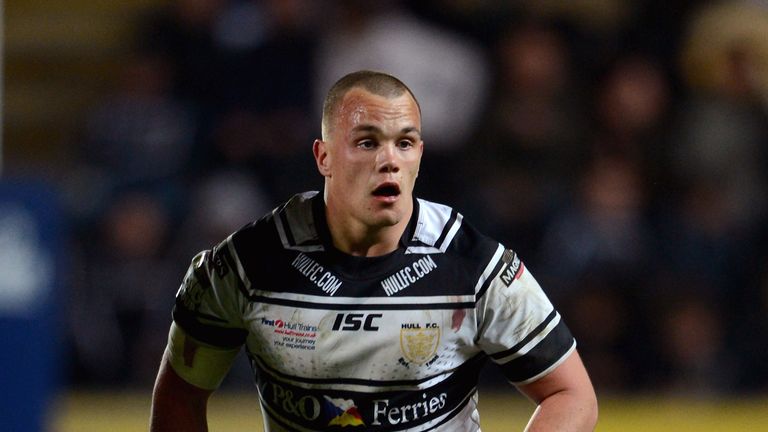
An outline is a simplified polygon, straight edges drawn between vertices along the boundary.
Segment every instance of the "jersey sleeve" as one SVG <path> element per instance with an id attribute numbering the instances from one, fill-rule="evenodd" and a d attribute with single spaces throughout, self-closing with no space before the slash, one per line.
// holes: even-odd
<path id="1" fill-rule="evenodd" d="M 244 305 L 244 298 L 240 288 L 241 282 L 237 269 L 232 258 L 233 253 L 230 238 L 211 250 L 204 251 L 195 256 L 177 293 L 173 316 L 174 321 L 189 337 L 213 347 L 225 349 L 239 348 L 245 341 L 247 333 L 243 323 L 242 312 Z"/>
<path id="2" fill-rule="evenodd" d="M 547 374 L 560 364 L 575 348 L 575 341 L 566 325 L 537 282 L 514 251 L 506 250 L 498 256 L 494 256 L 495 263 L 491 263 L 497 271 L 490 275 L 489 283 L 485 284 L 484 290 L 478 293 L 477 309 L 478 323 L 478 345 L 501 369 L 508 380 L 517 385 L 530 383 Z"/>

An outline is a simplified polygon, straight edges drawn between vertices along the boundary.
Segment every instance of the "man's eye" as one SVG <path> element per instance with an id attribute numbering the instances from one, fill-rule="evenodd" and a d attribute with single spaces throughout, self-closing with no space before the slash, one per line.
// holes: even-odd
<path id="1" fill-rule="evenodd" d="M 369 140 L 365 140 L 358 142 L 357 146 L 361 148 L 368 149 L 374 148 L 375 147 L 375 143 L 373 141 Z"/>
<path id="2" fill-rule="evenodd" d="M 414 144 L 412 141 L 408 140 L 402 140 L 398 142 L 398 146 L 402 149 L 406 149 L 414 146 Z"/>

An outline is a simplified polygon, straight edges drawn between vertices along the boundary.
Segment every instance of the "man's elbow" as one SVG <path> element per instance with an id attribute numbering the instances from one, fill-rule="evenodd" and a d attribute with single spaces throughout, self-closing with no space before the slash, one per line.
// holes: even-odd
<path id="1" fill-rule="evenodd" d="M 572 410 L 573 424 L 578 426 L 573 430 L 584 431 L 593 431 L 598 421 L 599 413 L 599 405 L 597 397 L 593 387 L 590 384 L 572 389 L 570 393 L 571 404 L 569 404 Z"/>
<path id="2" fill-rule="evenodd" d="M 590 428 L 587 430 L 594 430 L 598 420 L 599 414 L 599 406 L 597 398 L 595 392 L 591 389 L 583 396 L 583 400 L 582 404 L 584 423 Z"/>

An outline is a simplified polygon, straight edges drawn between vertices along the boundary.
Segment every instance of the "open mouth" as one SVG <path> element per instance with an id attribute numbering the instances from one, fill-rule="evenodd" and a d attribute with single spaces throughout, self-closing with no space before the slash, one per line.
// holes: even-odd
<path id="1" fill-rule="evenodd" d="M 376 188 L 372 193 L 374 196 L 387 198 L 390 197 L 397 197 L 400 193 L 400 189 L 398 184 L 392 183 L 384 183 Z"/>

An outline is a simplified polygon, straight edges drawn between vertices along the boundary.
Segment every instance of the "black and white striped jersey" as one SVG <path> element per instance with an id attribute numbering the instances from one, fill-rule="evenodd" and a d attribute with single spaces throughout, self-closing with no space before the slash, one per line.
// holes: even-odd
<path id="1" fill-rule="evenodd" d="M 553 370 L 575 347 L 574 339 L 539 285 L 514 252 L 479 233 L 462 219 L 462 215 L 449 207 L 419 199 L 415 201 L 413 216 L 396 252 L 384 256 L 368 258 L 350 256 L 332 248 L 321 194 L 309 192 L 297 195 L 261 219 L 242 228 L 213 249 L 196 255 L 177 296 L 173 320 L 189 335 L 205 343 L 228 349 L 245 344 L 257 384 L 266 430 L 473 431 L 480 430 L 476 402 L 476 387 L 481 363 L 489 356 L 513 384 L 529 383 Z"/>

